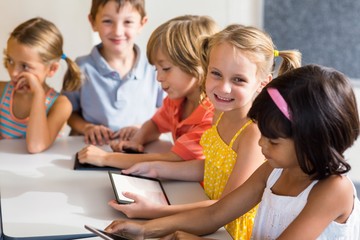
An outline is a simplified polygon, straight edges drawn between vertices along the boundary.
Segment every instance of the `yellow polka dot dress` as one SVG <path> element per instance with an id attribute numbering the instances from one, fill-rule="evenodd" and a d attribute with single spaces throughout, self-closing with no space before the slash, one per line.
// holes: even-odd
<path id="1" fill-rule="evenodd" d="M 228 145 L 220 137 L 217 130 L 217 126 L 223 114 L 222 112 L 216 123 L 202 135 L 200 143 L 203 148 L 203 152 L 205 156 L 204 188 L 206 193 L 210 199 L 217 200 L 220 198 L 229 178 L 235 164 L 237 156 L 237 153 L 232 148 L 233 143 L 245 128 L 253 122 L 250 120 L 245 123 L 243 127 L 236 133 Z M 257 206 L 247 213 L 225 226 L 226 230 L 230 233 L 235 240 L 245 240 L 250 239 L 255 216 L 256 214 Z"/>

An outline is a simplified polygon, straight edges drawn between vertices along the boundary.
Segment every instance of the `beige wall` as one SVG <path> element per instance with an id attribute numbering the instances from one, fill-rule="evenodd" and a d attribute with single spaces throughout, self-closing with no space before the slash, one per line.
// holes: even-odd
<path id="1" fill-rule="evenodd" d="M 64 40 L 64 51 L 69 57 L 73 59 L 78 56 L 83 55 L 88 53 L 94 44 L 98 42 L 97 35 L 92 33 L 87 17 L 90 7 L 91 0 L 0 0 L 0 49 L 4 50 L 9 33 L 19 24 L 24 21 L 33 17 L 40 16 L 45 18 L 55 23 L 63 34 Z M 146 0 L 146 5 L 149 21 L 137 43 L 144 49 L 148 38 L 152 31 L 161 23 L 175 16 L 186 14 L 191 14 L 208 15 L 214 18 L 222 27 L 228 24 L 236 22 L 247 25 L 262 26 L 262 0 L 175 0 Z M 66 70 L 66 65 L 62 62 L 62 67 L 54 78 L 47 80 L 48 84 L 59 90 L 61 86 L 61 80 L 63 75 Z M 2 64 L 0 66 L 0 80 L 9 80 L 8 75 Z"/>

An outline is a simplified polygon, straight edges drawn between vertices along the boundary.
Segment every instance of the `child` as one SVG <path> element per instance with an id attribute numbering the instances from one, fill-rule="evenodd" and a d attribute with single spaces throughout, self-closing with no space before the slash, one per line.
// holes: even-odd
<path id="1" fill-rule="evenodd" d="M 146 122 L 130 141 L 122 141 L 111 144 L 112 148 L 117 151 L 121 151 L 125 148 L 131 148 L 141 152 L 145 144 L 158 139 L 161 133 L 171 132 L 174 140 L 174 144 L 169 152 L 161 153 L 137 154 L 126 154 L 117 152 L 109 153 L 91 145 L 81 150 L 78 155 L 80 161 L 101 166 L 110 166 L 120 168 L 128 168 L 137 162 L 158 160 L 165 161 L 177 161 L 197 159 L 204 159 L 199 141 L 203 132 L 210 127 L 213 116 L 213 107 L 208 99 L 204 99 L 200 105 L 201 81 L 204 75 L 201 65 L 199 49 L 197 45 L 199 38 L 214 34 L 217 30 L 217 25 L 211 18 L 204 16 L 195 16 L 187 15 L 174 18 L 160 25 L 150 36 L 147 47 L 147 55 L 151 64 L 155 65 L 157 72 L 157 78 L 167 95 L 162 106 L 151 119 Z"/>
<path id="2" fill-rule="evenodd" d="M 216 203 L 208 207 L 153 220 L 140 224 L 132 223 L 122 220 L 115 221 L 106 228 L 107 232 L 121 232 L 128 236 L 150 237 L 163 236 L 177 230 L 189 232 L 198 235 L 209 234 L 260 203 L 253 228 L 252 239 L 351 239 L 356 240 L 360 238 L 360 203 L 356 196 L 356 191 L 350 179 L 345 174 L 351 169 L 343 156 L 344 151 L 352 145 L 359 135 L 359 117 L 355 97 L 348 79 L 339 71 L 316 65 L 309 65 L 294 70 L 278 77 L 268 84 L 255 100 L 248 114 L 258 125 L 262 135 L 259 141 L 263 153 L 267 160 L 244 184 Z"/>
<path id="3" fill-rule="evenodd" d="M 144 0 L 92 0 L 91 11 L 89 15 L 89 20 L 94 31 L 98 33 L 102 43 L 94 47 L 89 55 L 75 59 L 84 74 L 83 85 L 78 92 L 63 92 L 70 100 L 73 106 L 73 112 L 68 122 L 72 130 L 70 135 L 83 134 L 86 143 L 103 145 L 109 143 L 110 139 L 115 137 L 115 132 L 124 127 L 140 125 L 152 116 L 163 100 L 163 93 L 155 78 L 155 69 L 148 62 L 146 58 L 135 43 L 135 39 L 140 33 L 147 21 Z M 125 139 L 131 137 L 137 128 L 129 127 L 116 134 Z"/>
<path id="4" fill-rule="evenodd" d="M 17 138 L 26 138 L 27 150 L 31 153 L 36 153 L 41 152 L 50 147 L 71 114 L 71 104 L 65 96 L 61 96 L 54 89 L 49 87 L 46 83 L 46 78 L 53 76 L 59 67 L 59 59 L 65 60 L 68 66 L 68 71 L 64 79 L 64 88 L 71 91 L 80 86 L 80 72 L 75 63 L 68 58 L 63 52 L 63 39 L 61 34 L 54 24 L 42 18 L 33 18 L 21 24 L 10 34 L 4 54 L 4 64 L 9 74 L 10 78 L 10 82 L 0 82 L 1 103 L 0 122 L 0 139 Z"/>
<path id="5" fill-rule="evenodd" d="M 122 172 L 129 174 L 134 174 L 162 178 L 169 178 L 179 180 L 204 181 L 204 189 L 207 195 L 212 200 L 183 205 L 172 205 L 166 206 L 152 205 L 148 200 L 127 192 L 126 196 L 135 200 L 134 204 L 120 205 L 112 200 L 109 205 L 125 213 L 128 217 L 149 218 L 161 217 L 186 210 L 210 205 L 222 198 L 239 186 L 265 161 L 257 142 L 261 135 L 257 127 L 247 116 L 253 100 L 262 87 L 272 79 L 272 73 L 274 62 L 274 46 L 270 37 L 264 32 L 252 27 L 246 27 L 239 25 L 231 25 L 220 32 L 204 40 L 202 46 L 204 70 L 206 74 L 205 87 L 207 95 L 218 113 L 214 118 L 212 128 L 204 132 L 200 140 L 205 156 L 205 171 L 203 161 L 191 161 L 175 163 L 157 162 L 147 162 L 139 163 Z M 256 211 L 256 207 L 244 216 L 226 225 L 227 229 L 234 239 L 250 239 L 253 222 Z M 300 54 L 296 51 L 278 51 L 276 55 L 283 56 L 282 71 L 286 71 L 300 66 Z"/>

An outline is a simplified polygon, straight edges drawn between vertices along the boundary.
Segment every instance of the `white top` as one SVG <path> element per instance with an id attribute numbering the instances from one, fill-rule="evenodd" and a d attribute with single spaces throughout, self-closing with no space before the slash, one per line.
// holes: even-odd
<path id="1" fill-rule="evenodd" d="M 318 181 L 314 181 L 302 192 L 297 197 L 285 196 L 280 196 L 272 193 L 271 189 L 282 173 L 282 169 L 274 169 L 268 178 L 266 187 L 256 216 L 251 239 L 258 240 L 265 240 L 276 239 L 300 213 L 306 204 L 309 193 L 313 187 Z M 338 240 L 342 239 L 351 240 L 360 240 L 360 205 L 359 200 L 356 196 L 356 190 L 354 186 L 354 209 L 346 224 L 340 224 L 334 221 L 330 223 L 328 227 L 324 231 L 316 240 L 329 240 L 334 239 Z"/>

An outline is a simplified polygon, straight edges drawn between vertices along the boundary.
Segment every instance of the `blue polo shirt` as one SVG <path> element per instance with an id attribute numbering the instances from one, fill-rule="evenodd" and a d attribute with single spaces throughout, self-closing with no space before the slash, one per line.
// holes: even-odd
<path id="1" fill-rule="evenodd" d="M 93 48 L 90 54 L 85 56 L 80 57 L 75 60 L 82 72 L 83 76 L 83 83 L 80 90 L 72 92 L 63 92 L 69 99 L 73 106 L 73 111 L 79 112 L 86 121 L 99 125 L 107 126 L 115 131 L 123 127 L 141 124 L 152 117 L 157 108 L 161 106 L 164 94 L 159 83 L 156 80 L 156 75 L 155 68 L 149 64 L 146 57 L 142 55 L 139 47 L 135 45 L 134 48 L 137 53 L 137 57 L 133 69 L 125 76 L 120 76 L 118 72 L 112 69 L 101 55 L 99 49 L 103 46 L 99 44 Z"/>

